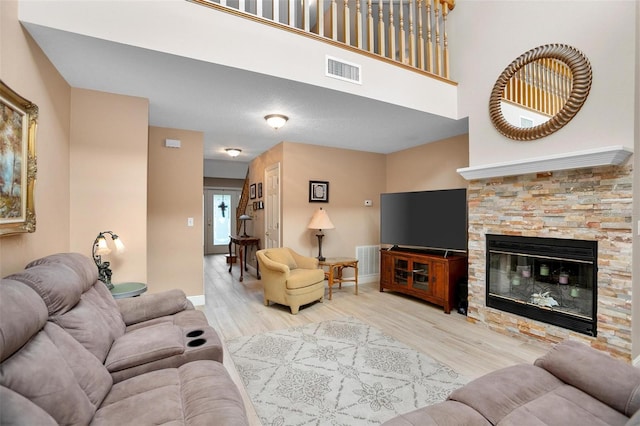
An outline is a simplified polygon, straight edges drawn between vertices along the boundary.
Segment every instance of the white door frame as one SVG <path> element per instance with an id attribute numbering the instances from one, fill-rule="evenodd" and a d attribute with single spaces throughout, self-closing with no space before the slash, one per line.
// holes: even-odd
<path id="1" fill-rule="evenodd" d="M 280 194 L 281 190 L 280 183 L 280 163 L 278 162 L 266 168 L 264 174 L 265 188 L 266 186 L 265 197 L 265 210 L 266 208 L 264 230 L 265 228 L 264 244 L 264 248 L 280 247 L 282 238 L 281 219 L 281 199 Z"/>

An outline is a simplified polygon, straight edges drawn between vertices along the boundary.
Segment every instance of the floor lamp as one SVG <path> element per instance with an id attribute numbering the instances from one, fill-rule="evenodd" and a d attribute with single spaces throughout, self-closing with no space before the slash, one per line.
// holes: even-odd
<path id="1" fill-rule="evenodd" d="M 322 255 L 322 239 L 324 235 L 322 231 L 324 229 L 334 229 L 335 227 L 328 216 L 325 210 L 321 208 L 314 213 L 308 226 L 308 229 L 314 229 L 319 231 L 316 235 L 318 239 L 319 253 L 317 257 L 319 261 L 323 261 L 326 259 Z"/>

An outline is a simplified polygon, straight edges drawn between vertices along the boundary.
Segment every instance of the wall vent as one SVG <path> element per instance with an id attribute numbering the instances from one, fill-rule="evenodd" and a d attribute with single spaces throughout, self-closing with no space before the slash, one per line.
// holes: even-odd
<path id="1" fill-rule="evenodd" d="M 361 65 L 351 63 L 330 56 L 326 56 L 326 76 L 354 83 L 361 84 Z"/>
<path id="2" fill-rule="evenodd" d="M 356 257 L 358 260 L 358 274 L 359 278 L 367 276 L 374 276 L 379 274 L 380 264 L 380 245 L 372 245 L 370 246 L 356 246 Z"/>

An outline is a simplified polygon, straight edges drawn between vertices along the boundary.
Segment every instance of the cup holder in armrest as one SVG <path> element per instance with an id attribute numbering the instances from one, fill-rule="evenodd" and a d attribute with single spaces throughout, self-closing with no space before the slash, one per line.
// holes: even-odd
<path id="1" fill-rule="evenodd" d="M 192 331 L 187 333 L 186 336 L 186 337 L 190 338 L 197 337 L 203 334 L 205 332 L 202 330 L 194 330 Z"/>
<path id="2" fill-rule="evenodd" d="M 188 342 L 187 345 L 187 346 L 192 347 L 197 347 L 202 345 L 206 343 L 206 339 L 202 339 L 202 338 L 200 339 L 196 339 Z"/>

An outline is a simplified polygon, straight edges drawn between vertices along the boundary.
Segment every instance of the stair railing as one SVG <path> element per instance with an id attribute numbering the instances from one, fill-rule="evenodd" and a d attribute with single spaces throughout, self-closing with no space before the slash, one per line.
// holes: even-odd
<path id="1" fill-rule="evenodd" d="M 382 59 L 445 79 L 450 80 L 449 48 L 446 26 L 449 13 L 455 6 L 455 0 L 256 0 L 188 0 L 195 3 L 262 22 L 351 49 L 375 55 L 378 59 Z"/>

